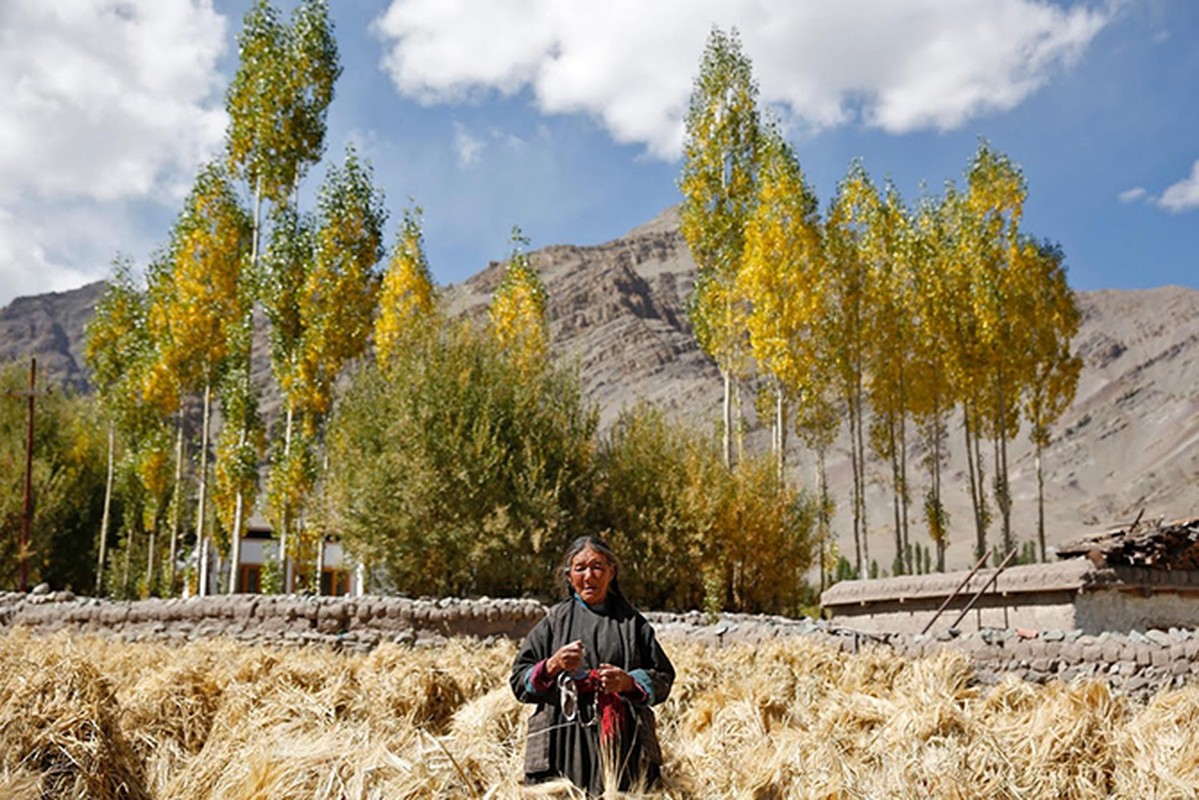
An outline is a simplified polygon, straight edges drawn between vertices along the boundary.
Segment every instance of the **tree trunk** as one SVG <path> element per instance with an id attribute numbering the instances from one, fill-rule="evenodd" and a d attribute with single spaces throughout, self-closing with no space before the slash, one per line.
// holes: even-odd
<path id="1" fill-rule="evenodd" d="M 820 589 L 822 594 L 826 586 L 826 575 L 829 571 L 829 566 L 826 562 L 826 552 L 829 529 L 829 503 L 826 467 L 826 453 L 822 447 L 817 454 L 818 462 L 819 510 L 818 518 L 819 532 Z"/>
<path id="2" fill-rule="evenodd" d="M 863 564 L 862 531 L 860 511 L 861 507 L 860 496 L 863 482 L 856 443 L 857 423 L 857 408 L 851 393 L 848 398 L 848 409 L 850 416 L 850 436 L 851 464 L 853 476 L 852 508 L 853 530 L 855 553 L 855 571 L 858 578 L 864 577 Z"/>
<path id="3" fill-rule="evenodd" d="M 898 477 L 901 502 L 901 524 L 906 566 L 908 574 L 912 574 L 914 570 L 912 561 L 913 557 L 910 536 L 910 498 L 908 490 L 907 471 L 906 426 L 906 416 L 902 411 L 899 418 L 898 444 L 899 448 L 899 473 Z"/>
<path id="4" fill-rule="evenodd" d="M 999 453 L 999 464 L 997 468 L 999 472 L 999 485 L 1002 489 L 999 501 L 1003 523 L 1003 537 L 1005 545 L 1005 554 L 1016 547 L 1011 522 L 1012 501 L 1006 445 L 1007 435 L 1005 428 L 998 443 Z"/>
<path id="5" fill-rule="evenodd" d="M 205 384 L 203 407 L 203 417 L 201 443 L 199 483 L 196 529 L 197 545 L 200 549 L 198 584 L 198 595 L 202 597 L 208 594 L 209 543 L 205 534 L 205 522 L 208 457 L 208 451 L 210 428 L 211 380 L 207 380 Z"/>
<path id="6" fill-rule="evenodd" d="M 943 503 L 941 497 L 942 484 L 941 479 L 942 453 L 941 449 L 942 443 L 947 437 L 946 427 L 938 406 L 934 411 L 934 431 L 935 441 L 933 447 L 934 456 L 933 467 L 933 494 L 937 512 L 940 516 L 938 523 L 940 530 L 940 537 L 936 543 L 937 549 L 937 569 L 940 573 L 945 571 L 945 555 L 948 534 Z"/>
<path id="7" fill-rule="evenodd" d="M 158 519 L 148 532 L 148 547 L 147 560 L 146 583 L 146 596 L 156 596 L 154 580 L 155 574 L 155 554 L 157 542 L 157 529 Z"/>
<path id="8" fill-rule="evenodd" d="M 1047 559 L 1047 553 L 1045 531 L 1044 498 L 1043 450 L 1039 437 L 1035 451 L 1035 463 L 1038 491 L 1038 539 L 1040 554 L 1040 560 L 1044 563 Z"/>
<path id="9" fill-rule="evenodd" d="M 97 598 L 102 596 L 104 571 L 106 559 L 107 543 L 110 521 L 110 510 L 114 478 L 115 424 L 110 421 L 108 428 L 108 444 L 106 481 L 98 551 L 98 558 L 95 590 Z"/>
<path id="10" fill-rule="evenodd" d="M 231 536 L 231 564 L 229 576 L 228 594 L 236 594 L 239 590 L 239 573 L 241 557 L 242 519 L 244 504 L 243 494 L 239 488 L 235 501 L 235 514 Z"/>
<path id="11" fill-rule="evenodd" d="M 122 596 L 127 599 L 130 597 L 131 552 L 132 551 L 133 531 L 129 530 L 126 535 L 124 559 L 122 583 Z"/>
<path id="12" fill-rule="evenodd" d="M 180 516 L 183 499 L 182 482 L 184 444 L 183 429 L 183 411 L 182 406 L 178 412 L 175 472 L 173 492 L 171 534 L 169 548 L 168 581 L 168 596 L 174 596 L 176 591 L 176 574 L 177 554 L 180 532 Z"/>
<path id="13" fill-rule="evenodd" d="M 868 571 L 870 563 L 867 510 L 865 494 L 866 490 L 866 447 L 864 429 L 864 408 L 862 387 L 859 382 L 855 396 L 857 427 L 856 440 L 856 448 L 858 453 L 859 473 L 861 484 L 857 495 L 858 509 L 858 516 L 860 520 L 863 556 Z"/>
<path id="14" fill-rule="evenodd" d="M 724 385 L 723 408 L 723 421 L 724 426 L 723 437 L 723 457 L 726 468 L 732 468 L 732 398 L 731 373 L 726 369 L 721 370 Z"/>
<path id="15" fill-rule="evenodd" d="M 975 455 L 975 447 L 974 443 L 977 437 L 972 430 L 972 416 L 967 408 L 965 412 L 964 427 L 969 480 L 976 534 L 975 555 L 976 560 L 982 557 L 986 550 L 985 526 L 983 520 L 983 510 L 980 500 L 982 476 Z"/>
<path id="16" fill-rule="evenodd" d="M 901 521 L 898 451 L 896 439 L 896 426 L 893 413 L 887 420 L 887 426 L 888 448 L 890 452 L 890 466 L 891 470 L 894 541 L 896 550 L 893 562 L 893 571 L 895 575 L 903 574 L 907 569 L 908 560 L 904 550 L 904 542 Z"/>
<path id="17" fill-rule="evenodd" d="M 786 442 L 787 434 L 786 405 L 782 389 L 776 377 L 775 382 L 776 399 L 775 420 L 776 466 L 778 479 L 781 484 L 785 480 L 786 460 Z"/>
<path id="18" fill-rule="evenodd" d="M 290 591 L 290 563 L 287 554 L 291 524 L 289 504 L 285 502 L 283 505 L 280 522 L 281 529 L 279 533 L 280 545 L 278 551 L 279 580 L 283 583 L 280 588 L 283 593 Z M 294 408 L 292 403 L 289 399 L 287 403 L 284 449 L 284 459 L 286 464 L 290 459 L 294 426 Z"/>

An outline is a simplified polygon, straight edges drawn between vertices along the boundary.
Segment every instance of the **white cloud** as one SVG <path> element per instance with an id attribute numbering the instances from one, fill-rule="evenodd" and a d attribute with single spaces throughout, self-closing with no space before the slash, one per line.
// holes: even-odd
<path id="1" fill-rule="evenodd" d="M 1161 207 L 1173 212 L 1182 212 L 1199 208 L 1199 160 L 1195 160 L 1189 176 L 1169 186 L 1162 194 L 1158 202 Z"/>
<path id="2" fill-rule="evenodd" d="M 5 0 L 0 17 L 0 155 L 0 261 L 3 271 L 0 305 L 24 289 L 63 289 L 103 275 L 114 252 L 131 244 L 114 238 L 133 224 L 115 217 L 128 201 L 175 202 L 193 179 L 197 165 L 220 149 L 225 125 L 223 82 L 216 64 L 225 47 L 226 21 L 208 0 Z M 68 215 L 96 238 L 82 242 L 78 228 L 69 229 Z M 56 213 L 62 203 L 73 209 L 67 214 Z M 105 225 L 89 225 L 87 219 L 104 219 Z M 58 244 L 69 240 L 76 243 L 67 251 Z"/>
<path id="3" fill-rule="evenodd" d="M 858 121 L 896 133 L 920 129 L 953 129 L 981 114 L 1013 108 L 1078 58 L 1110 17 L 1107 10 L 1080 5 L 1066 8 L 1040 0 L 965 0 L 949 4 L 935 0 L 857 0 L 834 3 L 796 3 L 791 0 L 657 0 L 613 0 L 563 3 L 552 0 L 396 0 L 374 23 L 388 50 L 382 65 L 401 94 L 427 102 L 456 102 L 492 91 L 510 95 L 528 87 L 543 113 L 584 113 L 596 116 L 617 141 L 643 143 L 653 154 L 672 158 L 680 152 L 686 100 L 711 26 L 739 29 L 766 102 L 782 104 L 799 124 L 817 128 Z"/>
<path id="4" fill-rule="evenodd" d="M 1137 186 L 1119 193 L 1118 198 L 1122 203 L 1131 203 L 1142 199 L 1147 196 L 1147 191 L 1143 187 Z"/>
<path id="5" fill-rule="evenodd" d="M 0 94 L 0 185 L 9 197 L 25 191 L 45 196 L 81 196 L 104 200 L 149 194 L 170 178 L 169 173 L 181 170 L 189 172 L 219 144 L 225 127 L 215 62 L 224 47 L 225 22 L 207 2 L 73 0 L 49 3 L 39 0 L 10 0 L 0 20 Z"/>
<path id="6" fill-rule="evenodd" d="M 0 288 L 0 304 L 6 304 L 15 297 L 70 289 L 95 279 L 101 275 L 88 276 L 85 272 L 67 265 L 47 251 L 43 242 L 49 240 L 45 228 L 26 220 L 20 220 L 6 208 L 0 206 Z"/>
<path id="7" fill-rule="evenodd" d="M 454 145 L 458 160 L 459 168 L 467 168 L 479 161 L 485 144 L 482 140 L 472 135 L 463 124 L 456 122 L 454 126 Z"/>

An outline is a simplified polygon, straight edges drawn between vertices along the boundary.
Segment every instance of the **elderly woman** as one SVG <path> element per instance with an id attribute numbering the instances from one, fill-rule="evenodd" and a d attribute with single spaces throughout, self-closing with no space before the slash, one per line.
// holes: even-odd
<path id="1" fill-rule="evenodd" d="M 621 790 L 650 788 L 658 779 L 662 760 L 651 706 L 666 699 L 674 680 L 674 669 L 644 617 L 630 605 L 618 588 L 619 561 L 607 544 L 597 537 L 583 536 L 567 549 L 562 566 L 568 597 L 551 608 L 546 617 L 527 635 L 514 664 L 509 682 L 518 700 L 537 705 L 529 720 L 525 759 L 526 782 L 536 783 L 564 776 L 593 795 L 603 792 L 606 780 L 616 779 Z"/>

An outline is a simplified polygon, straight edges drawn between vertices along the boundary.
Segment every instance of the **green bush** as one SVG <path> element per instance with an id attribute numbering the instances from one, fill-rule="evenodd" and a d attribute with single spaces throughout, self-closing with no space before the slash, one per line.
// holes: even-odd
<path id="1" fill-rule="evenodd" d="M 550 365 L 532 367 L 510 358 L 493 339 L 464 325 L 445 327 L 435 334 L 416 340 L 384 373 L 372 366 L 361 369 L 337 406 L 328 433 L 329 471 L 325 485 L 331 527 L 341 533 L 349 551 L 388 579 L 396 590 L 412 595 L 555 594 L 552 564 L 581 527 L 590 492 L 597 413 L 584 403 L 575 374 Z"/>

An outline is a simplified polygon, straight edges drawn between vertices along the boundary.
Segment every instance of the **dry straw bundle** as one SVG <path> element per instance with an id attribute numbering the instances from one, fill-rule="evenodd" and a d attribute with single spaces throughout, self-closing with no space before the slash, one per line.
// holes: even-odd
<path id="1" fill-rule="evenodd" d="M 430 649 L 385 645 L 364 656 L 317 649 L 270 649 L 211 639 L 179 647 L 60 635 L 42 640 L 17 632 L 0 638 L 0 798 L 347 798 L 457 798 L 580 797 L 570 786 L 520 787 L 526 711 L 513 700 L 505 684 L 515 645 L 458 641 Z M 1168 692 L 1141 706 L 1097 683 L 1030 685 L 1011 679 L 991 689 L 977 686 L 965 656 L 948 654 L 907 662 L 882 649 L 850 656 L 811 642 L 792 640 L 754 647 L 665 643 L 680 673 L 672 696 L 660 709 L 661 738 L 667 754 L 665 785 L 653 797 L 804 798 L 1179 798 L 1199 796 L 1199 688 Z"/>

